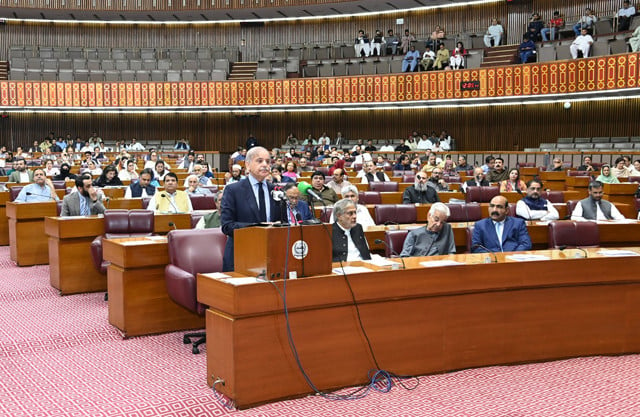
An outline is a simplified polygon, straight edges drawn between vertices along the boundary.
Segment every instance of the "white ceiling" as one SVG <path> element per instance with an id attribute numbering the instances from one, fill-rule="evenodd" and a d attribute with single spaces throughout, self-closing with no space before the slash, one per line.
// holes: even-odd
<path id="1" fill-rule="evenodd" d="M 69 20 L 135 21 L 175 21 L 242 20 L 256 20 L 292 17 L 319 17 L 361 13 L 412 9 L 424 7 L 457 4 L 471 3 L 475 1 L 461 0 L 360 0 L 317 5 L 294 6 L 284 7 L 265 7 L 254 9 L 239 9 L 191 10 L 176 12 L 127 12 L 117 11 L 113 12 L 93 10 L 84 11 L 80 10 L 40 9 L 20 9 L 4 7 L 0 8 L 0 17 L 22 19 Z"/>

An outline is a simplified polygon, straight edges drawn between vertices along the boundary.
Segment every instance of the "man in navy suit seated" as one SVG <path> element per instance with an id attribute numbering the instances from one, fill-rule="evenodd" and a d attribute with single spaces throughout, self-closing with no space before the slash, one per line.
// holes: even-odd
<path id="1" fill-rule="evenodd" d="M 296 224 L 306 220 L 311 220 L 313 217 L 308 205 L 305 201 L 300 200 L 300 192 L 295 183 L 288 183 L 284 188 L 285 199 L 282 203 L 282 208 L 286 212 L 281 216 L 283 223 Z"/>
<path id="2" fill-rule="evenodd" d="M 530 238 L 524 220 L 514 217 L 506 216 L 509 210 L 507 199 L 503 196 L 496 196 L 490 201 L 489 208 L 490 218 L 486 218 L 476 222 L 473 233 L 472 240 L 472 252 L 476 253 L 485 252 L 500 252 L 523 251 L 530 250 L 532 246 Z"/>
<path id="3" fill-rule="evenodd" d="M 270 155 L 266 148 L 255 146 L 246 153 L 245 166 L 248 173 L 247 177 L 237 182 L 227 185 L 224 190 L 221 209 L 221 224 L 222 232 L 228 236 L 223 262 L 223 271 L 234 271 L 234 230 L 241 228 L 248 227 L 255 224 L 280 220 L 280 211 L 272 195 L 273 185 L 267 181 L 270 171 Z M 251 256 L 251 248 L 246 248 L 246 256 Z"/>

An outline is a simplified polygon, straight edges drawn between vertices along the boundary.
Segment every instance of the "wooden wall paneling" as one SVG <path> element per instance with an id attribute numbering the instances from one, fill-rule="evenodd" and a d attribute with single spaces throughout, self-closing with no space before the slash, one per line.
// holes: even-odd
<path id="1" fill-rule="evenodd" d="M 187 137 L 196 149 L 230 152 L 244 143 L 250 131 L 267 147 L 280 146 L 290 131 L 302 139 L 310 133 L 317 137 L 325 130 L 333 138 L 338 130 L 349 139 L 394 139 L 406 137 L 414 130 L 425 131 L 447 129 L 456 140 L 459 149 L 472 151 L 485 150 L 519 151 L 529 147 L 536 147 L 543 142 L 553 142 L 558 137 L 632 136 L 639 134 L 634 122 L 640 100 L 622 100 L 574 102 L 570 110 L 564 110 L 562 103 L 531 105 L 411 108 L 395 110 L 326 111 L 263 113 L 258 117 L 243 117 L 229 113 L 122 114 L 12 113 L 9 119 L 5 119 L 2 138 L 11 138 L 14 147 L 18 145 L 27 146 L 34 140 L 44 137 L 50 131 L 60 134 L 70 133 L 86 138 L 96 129 L 104 139 L 111 140 L 135 137 L 143 141 L 157 139 L 172 141 L 181 137 Z M 5 139 L 4 144 L 12 145 Z"/>

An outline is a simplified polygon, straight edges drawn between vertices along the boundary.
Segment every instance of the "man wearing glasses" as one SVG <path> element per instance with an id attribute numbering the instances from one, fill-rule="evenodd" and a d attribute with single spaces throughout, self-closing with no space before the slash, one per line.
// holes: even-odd
<path id="1" fill-rule="evenodd" d="M 427 172 L 420 171 L 415 175 L 415 184 L 406 188 L 403 194 L 403 204 L 422 204 L 440 202 L 436 188 L 428 184 Z"/>
<path id="2" fill-rule="evenodd" d="M 524 220 L 515 217 L 507 216 L 509 209 L 507 199 L 503 196 L 496 196 L 490 201 L 489 208 L 490 217 L 476 222 L 473 232 L 472 241 L 472 253 L 491 252 L 502 252 L 523 251 L 530 250 L 532 246 L 531 241 Z"/>

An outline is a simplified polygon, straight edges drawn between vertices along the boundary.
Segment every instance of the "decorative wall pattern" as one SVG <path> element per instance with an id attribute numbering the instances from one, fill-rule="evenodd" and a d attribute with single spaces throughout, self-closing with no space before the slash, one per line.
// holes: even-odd
<path id="1" fill-rule="evenodd" d="M 275 80 L 206 82 L 116 82 L 112 83 L 5 81 L 0 82 L 0 106 L 6 109 L 23 107 L 46 108 L 143 108 L 236 107 L 240 109 L 250 106 L 254 107 L 317 105 L 335 105 L 406 102 L 453 99 L 515 97 L 529 95 L 565 94 L 603 90 L 634 88 L 638 86 L 638 53 L 576 60 L 469 70 L 365 76 Z M 461 91 L 461 81 L 480 80 L 480 89 L 475 91 Z"/>

